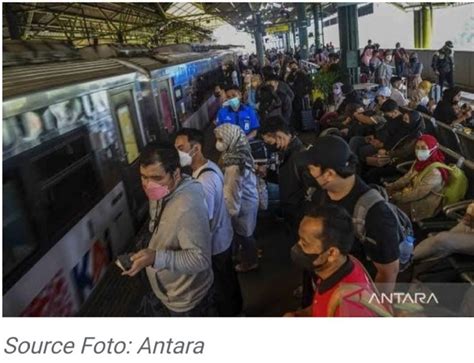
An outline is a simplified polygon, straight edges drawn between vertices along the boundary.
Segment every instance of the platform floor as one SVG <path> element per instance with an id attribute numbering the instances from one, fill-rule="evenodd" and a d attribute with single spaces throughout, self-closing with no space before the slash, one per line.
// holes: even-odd
<path id="1" fill-rule="evenodd" d="M 289 239 L 283 223 L 272 216 L 267 216 L 260 219 L 258 225 L 256 233 L 258 244 L 263 250 L 263 255 L 258 269 L 239 276 L 244 302 L 243 315 L 253 317 L 279 317 L 287 311 L 298 307 L 299 300 L 293 296 L 293 292 L 298 286 L 301 280 L 301 272 L 290 261 L 290 249 L 293 243 Z M 131 317 L 136 316 L 136 310 L 140 303 L 142 297 L 149 287 L 147 281 L 143 281 L 138 277 L 133 278 L 123 277 L 118 267 L 111 263 L 103 278 L 81 310 L 79 316 L 96 317 Z"/>

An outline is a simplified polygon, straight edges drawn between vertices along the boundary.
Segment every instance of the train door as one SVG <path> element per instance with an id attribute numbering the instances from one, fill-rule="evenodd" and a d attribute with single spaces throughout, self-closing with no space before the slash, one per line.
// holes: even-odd
<path id="1" fill-rule="evenodd" d="M 173 96 L 171 92 L 170 82 L 167 78 L 167 80 L 162 80 L 157 82 L 156 93 L 157 103 L 159 106 L 162 119 L 163 126 L 168 134 L 175 132 L 177 127 L 177 121 L 176 112 L 173 100 Z"/>
<path id="2" fill-rule="evenodd" d="M 137 229 L 147 216 L 147 208 L 146 197 L 142 189 L 139 168 L 139 154 L 146 142 L 143 137 L 139 124 L 139 120 L 131 89 L 122 89 L 120 90 L 113 90 L 109 93 L 111 104 L 111 108 L 121 140 L 120 160 L 122 172 L 122 178 L 126 186 L 131 213 Z"/>

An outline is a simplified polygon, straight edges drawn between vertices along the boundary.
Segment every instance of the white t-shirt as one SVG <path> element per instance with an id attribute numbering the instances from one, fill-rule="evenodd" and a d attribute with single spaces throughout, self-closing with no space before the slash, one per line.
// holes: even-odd
<path id="1" fill-rule="evenodd" d="M 394 88 L 391 88 L 391 94 L 390 98 L 394 100 L 398 105 L 399 107 L 403 107 L 407 106 L 409 102 L 399 90 Z"/>
<path id="2" fill-rule="evenodd" d="M 231 244 L 233 236 L 233 230 L 230 216 L 225 205 L 223 188 L 224 182 L 224 178 L 223 174 L 217 165 L 213 162 L 209 160 L 205 164 L 195 171 L 192 176 L 198 180 L 203 186 L 206 202 L 209 214 L 210 225 L 212 238 L 212 255 L 216 255 L 223 252 L 229 248 Z M 208 168 L 213 169 L 213 171 L 206 171 L 201 174 L 201 171 Z"/>

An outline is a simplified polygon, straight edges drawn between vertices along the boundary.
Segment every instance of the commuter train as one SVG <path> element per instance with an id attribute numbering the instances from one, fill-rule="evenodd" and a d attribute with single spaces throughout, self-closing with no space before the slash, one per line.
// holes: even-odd
<path id="1" fill-rule="evenodd" d="M 219 64 L 236 60 L 238 49 L 201 49 L 195 51 L 188 45 L 158 48 L 152 51 L 135 46 L 104 45 L 75 50 L 54 42 L 13 42 L 4 42 L 3 102 L 3 316 L 70 316 L 77 313 L 103 275 L 107 266 L 132 240 L 137 229 L 147 217 L 147 204 L 141 186 L 138 165 L 138 154 L 148 142 L 155 140 L 166 141 L 170 134 L 183 126 L 203 128 L 208 122 L 207 107 Z"/>

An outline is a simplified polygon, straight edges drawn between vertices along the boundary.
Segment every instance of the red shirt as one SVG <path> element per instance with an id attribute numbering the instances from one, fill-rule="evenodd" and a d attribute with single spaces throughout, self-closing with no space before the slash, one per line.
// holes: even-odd
<path id="1" fill-rule="evenodd" d="M 340 317 L 371 317 L 380 316 L 375 311 L 364 306 L 361 302 L 362 298 L 367 302 L 375 291 L 372 281 L 359 261 L 353 257 L 349 257 L 339 270 L 324 281 L 319 278 L 315 279 L 316 291 L 313 298 L 312 309 L 312 317 L 327 317 L 331 316 Z M 386 308 L 380 305 L 374 300 L 370 305 L 381 310 L 383 312 L 387 312 Z"/>

